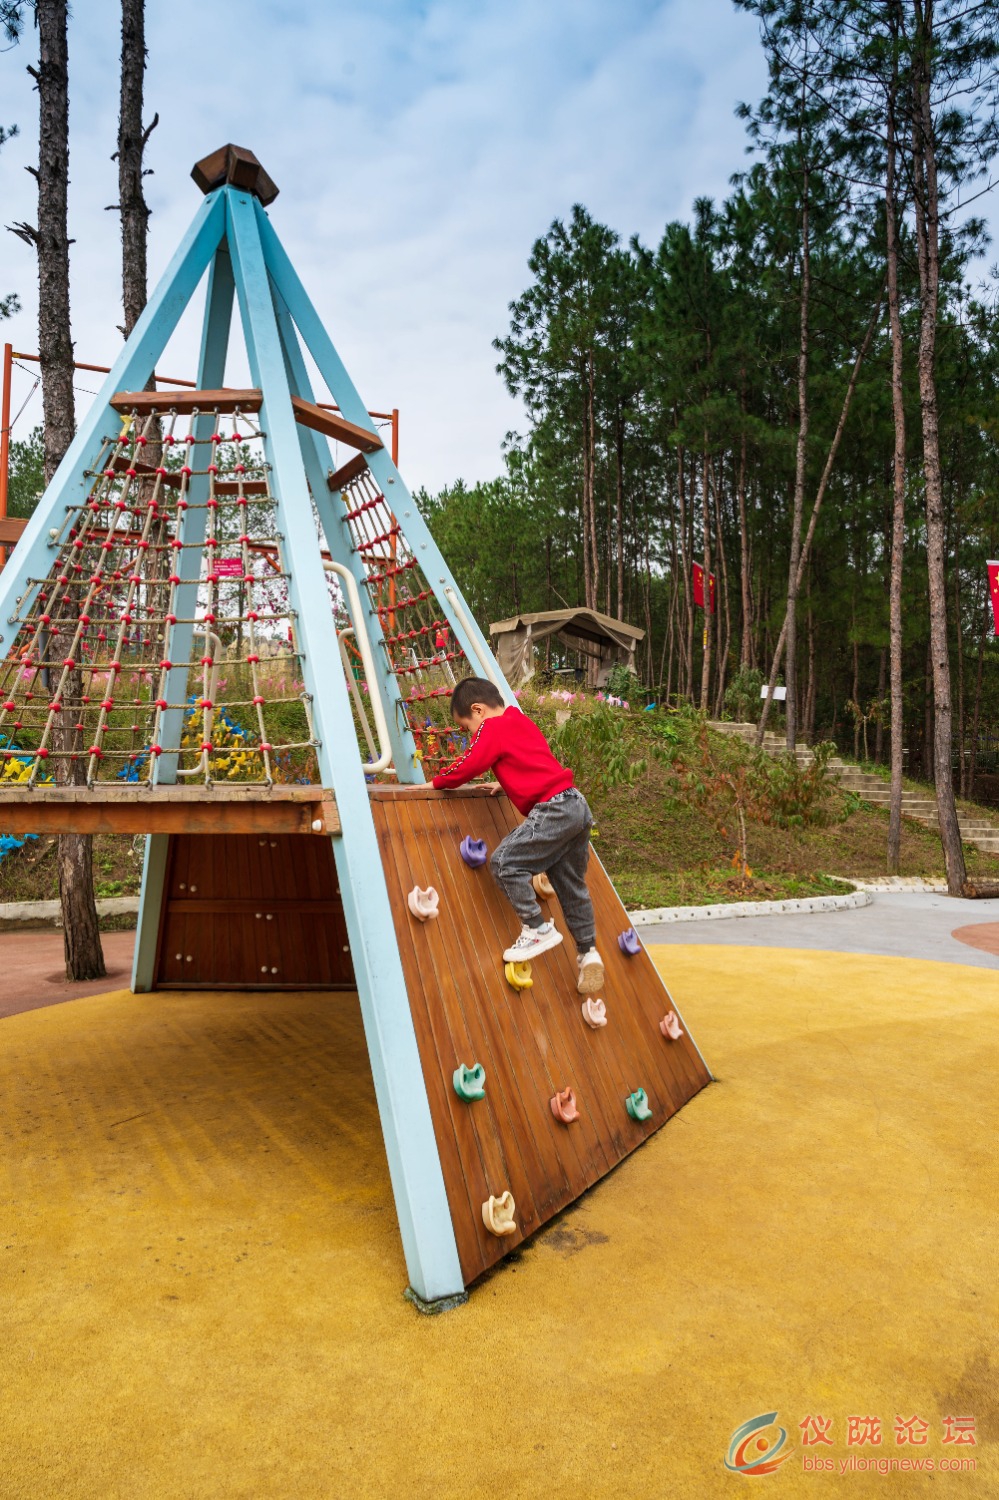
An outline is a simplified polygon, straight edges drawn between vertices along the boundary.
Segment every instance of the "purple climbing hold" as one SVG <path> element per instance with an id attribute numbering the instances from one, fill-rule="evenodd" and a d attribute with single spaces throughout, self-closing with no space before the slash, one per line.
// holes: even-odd
<path id="1" fill-rule="evenodd" d="M 486 863 L 488 856 L 488 848 L 485 840 L 477 840 L 467 835 L 461 842 L 459 849 L 460 854 L 464 862 L 472 868 L 478 868 Z"/>
<path id="2" fill-rule="evenodd" d="M 630 928 L 618 935 L 618 943 L 622 952 L 632 956 L 637 955 L 641 950 L 641 944 L 634 928 Z"/>

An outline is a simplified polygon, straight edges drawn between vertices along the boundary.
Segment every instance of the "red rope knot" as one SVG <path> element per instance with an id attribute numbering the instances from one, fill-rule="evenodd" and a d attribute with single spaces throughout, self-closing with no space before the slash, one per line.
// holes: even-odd
<path id="1" fill-rule="evenodd" d="M 253 696 L 252 703 L 255 705 L 263 705 L 265 701 L 264 697 L 259 695 Z M 11 707 L 15 706 L 12 703 L 10 706 Z"/>
<path id="2" fill-rule="evenodd" d="M 156 467 L 155 472 L 158 476 L 165 477 L 168 472 L 166 468 L 162 467 Z"/>
<path id="3" fill-rule="evenodd" d="M 193 473 L 192 468 L 186 465 L 182 465 L 179 471 L 182 475 L 190 476 Z"/>
<path id="4" fill-rule="evenodd" d="M 172 661 L 165 659 L 159 663 L 161 670 L 167 671 L 172 669 L 173 665 Z"/>
<path id="5" fill-rule="evenodd" d="M 169 625 L 175 625 L 177 622 L 177 617 L 172 614 L 167 614 L 165 617 L 165 623 Z"/>
<path id="6" fill-rule="evenodd" d="M 37 758 L 45 759 L 49 756 L 49 751 L 45 748 L 39 748 L 36 753 Z"/>
<path id="7" fill-rule="evenodd" d="M 154 706 L 161 710 L 166 710 L 168 706 L 168 700 L 163 698 L 154 699 Z"/>
<path id="8" fill-rule="evenodd" d="M 50 705 L 50 712 L 61 712 L 63 706 L 61 700 L 54 700 Z"/>
<path id="9" fill-rule="evenodd" d="M 88 752 L 89 755 L 98 758 L 103 758 L 103 752 L 97 745 L 93 745 Z"/>
<path id="10" fill-rule="evenodd" d="M 169 584 L 175 586 L 180 585 L 181 581 L 179 575 L 171 574 L 168 580 Z"/>
<path id="11" fill-rule="evenodd" d="M 136 444 L 143 446 L 147 445 L 148 439 L 143 435 L 139 435 L 136 439 Z"/>
<path id="12" fill-rule="evenodd" d="M 51 617 L 47 614 L 44 614 L 39 617 L 41 624 L 48 625 L 51 621 Z"/>
<path id="13" fill-rule="evenodd" d="M 261 742 L 260 747 L 259 746 L 261 752 L 271 752 L 273 748 L 269 742 Z"/>
<path id="14" fill-rule="evenodd" d="M 213 613 L 206 613 L 204 616 L 204 620 L 209 623 L 216 623 L 216 615 Z"/>
<path id="15" fill-rule="evenodd" d="M 150 752 L 155 756 L 160 756 L 163 752 L 163 748 L 157 744 L 150 745 Z"/>
<path id="16" fill-rule="evenodd" d="M 145 539 L 138 540 L 137 546 L 139 550 L 148 550 L 150 545 L 149 541 Z"/>
<path id="17" fill-rule="evenodd" d="M 177 502 L 177 509 L 182 512 L 188 508 L 188 503 L 184 498 L 179 498 Z"/>
<path id="18" fill-rule="evenodd" d="M 113 479 L 116 473 L 118 472 L 117 469 L 104 469 L 104 479 Z"/>
<path id="19" fill-rule="evenodd" d="M 211 583 L 209 584 L 218 582 L 219 574 L 210 571 L 206 576 L 206 582 Z"/>
<path id="20" fill-rule="evenodd" d="M 162 442 L 167 445 L 172 445 L 176 440 L 172 434 L 163 435 Z"/>
<path id="21" fill-rule="evenodd" d="M 74 549 L 78 551 L 82 550 L 84 546 L 84 541 L 78 538 L 73 542 Z"/>
<path id="22" fill-rule="evenodd" d="M 142 580 L 141 576 L 137 574 L 132 574 L 134 575 L 130 575 L 129 581 L 133 584 L 137 585 L 141 584 Z"/>
<path id="23" fill-rule="evenodd" d="M 217 444 L 223 442 L 224 438 L 222 434 L 216 432 L 211 435 L 210 441 L 214 444 Z"/>
<path id="24" fill-rule="evenodd" d="M 63 666 L 68 669 L 75 669 L 76 664 L 73 658 L 68 658 L 63 661 Z M 26 696 L 30 696 L 30 694 Z"/>
<path id="25" fill-rule="evenodd" d="M 231 441 L 237 443 L 243 441 L 243 438 L 241 434 L 235 431 L 234 431 L 231 438 Z"/>
<path id="26" fill-rule="evenodd" d="M 258 654 L 251 654 L 247 656 L 247 662 L 250 664 L 254 664 L 259 663 L 260 658 Z"/>
<path id="27" fill-rule="evenodd" d="M 106 699 L 101 702 L 100 707 L 104 710 L 110 711 L 114 707 L 114 703 L 112 699 Z"/>
<path id="28" fill-rule="evenodd" d="M 256 622 L 259 618 L 258 612 L 253 610 L 247 611 L 247 616 L 248 620 Z"/>
<path id="29" fill-rule="evenodd" d="M 237 498 L 237 506 L 241 506 L 246 507 L 248 504 L 248 498 L 244 495 L 239 495 Z"/>
<path id="30" fill-rule="evenodd" d="M 118 661 L 114 661 L 109 664 L 108 669 L 116 674 L 121 672 L 122 668 L 122 663 Z"/>
<path id="31" fill-rule="evenodd" d="M 213 464 L 207 465 L 207 472 L 210 474 L 218 474 L 219 470 L 217 466 Z"/>
<path id="32" fill-rule="evenodd" d="M 128 478 L 133 478 L 137 477 L 138 471 L 134 467 L 130 467 L 125 471 Z"/>
<path id="33" fill-rule="evenodd" d="M 202 709 L 207 710 L 212 709 L 214 705 L 212 700 L 205 698 L 201 700 L 199 705 Z"/>
<path id="34" fill-rule="evenodd" d="M 203 742 L 200 747 L 202 752 L 211 753 L 213 750 L 213 745 L 209 742 Z"/>
<path id="35" fill-rule="evenodd" d="M 129 441 L 129 436 L 127 431 L 123 431 L 119 436 L 117 440 L 118 444 L 127 444 Z"/>
<path id="36" fill-rule="evenodd" d="M 170 547 L 175 550 L 182 550 L 183 543 L 176 539 L 172 539 L 170 543 Z"/>
<path id="37" fill-rule="evenodd" d="M 80 614 L 79 619 L 80 623 L 85 626 L 89 626 L 91 622 L 90 617 L 84 614 Z"/>
<path id="38" fill-rule="evenodd" d="M 5 711 L 14 711 L 16 708 L 16 701 L 10 700 L 5 702 L 3 706 Z"/>
<path id="39" fill-rule="evenodd" d="M 241 464 L 234 465 L 234 472 L 242 474 L 246 472 L 245 465 Z M 240 440 L 238 435 L 234 435 L 236 441 Z"/>
<path id="40" fill-rule="evenodd" d="M 247 544 L 250 542 L 250 538 L 248 534 L 242 533 L 238 538 L 239 543 L 243 544 Z"/>
<path id="41" fill-rule="evenodd" d="M 179 440 L 186 444 L 191 445 L 195 444 L 195 438 L 193 434 L 190 433 L 182 439 Z"/>
<path id="42" fill-rule="evenodd" d="M 202 665 L 213 665 L 213 657 L 210 655 L 204 655 L 200 660 Z"/>

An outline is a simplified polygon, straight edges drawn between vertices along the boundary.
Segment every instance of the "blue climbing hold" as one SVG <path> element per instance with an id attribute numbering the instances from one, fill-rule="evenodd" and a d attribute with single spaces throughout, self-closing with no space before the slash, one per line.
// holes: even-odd
<path id="1" fill-rule="evenodd" d="M 485 840 L 477 840 L 467 835 L 461 842 L 459 850 L 462 859 L 470 868 L 478 868 L 486 863 L 488 856 L 488 848 Z"/>

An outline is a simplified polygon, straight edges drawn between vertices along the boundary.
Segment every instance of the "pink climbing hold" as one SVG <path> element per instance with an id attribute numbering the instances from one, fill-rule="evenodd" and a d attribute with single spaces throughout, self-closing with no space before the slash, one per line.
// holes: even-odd
<path id="1" fill-rule="evenodd" d="M 666 1038 L 676 1040 L 684 1034 L 675 1011 L 670 1010 L 659 1023 L 660 1030 Z"/>
<path id="2" fill-rule="evenodd" d="M 595 999 L 591 998 L 583 1002 L 581 1009 L 582 1016 L 587 1025 L 594 1029 L 606 1026 L 607 1020 L 605 1002 L 600 998 Z"/>
<path id="3" fill-rule="evenodd" d="M 407 901 L 410 912 L 420 922 L 435 919 L 439 916 L 439 893 L 431 886 L 424 889 L 416 885 L 408 895 Z"/>
<path id="4" fill-rule="evenodd" d="M 488 856 L 488 848 L 485 840 L 477 840 L 467 835 L 461 842 L 459 850 L 462 859 L 470 868 L 478 868 L 486 863 Z"/>
<path id="5" fill-rule="evenodd" d="M 556 1092 L 550 1101 L 550 1107 L 555 1118 L 567 1124 L 580 1119 L 574 1093 L 570 1087 Z"/>
<path id="6" fill-rule="evenodd" d="M 631 956 L 637 955 L 641 950 L 641 943 L 633 927 L 618 935 L 618 945 L 622 952 Z"/>

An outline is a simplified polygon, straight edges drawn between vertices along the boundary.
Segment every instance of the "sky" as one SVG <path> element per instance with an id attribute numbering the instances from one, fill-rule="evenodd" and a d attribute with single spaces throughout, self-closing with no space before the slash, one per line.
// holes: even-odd
<path id="1" fill-rule="evenodd" d="M 533 242 L 578 202 L 622 235 L 654 243 L 669 220 L 689 217 L 695 196 L 724 197 L 732 174 L 745 164 L 745 134 L 734 107 L 763 93 L 765 69 L 755 21 L 723 0 L 315 0 L 176 0 L 147 6 L 146 118 L 161 117 L 147 148 L 150 291 L 202 200 L 189 174 L 194 162 L 228 140 L 253 150 L 281 191 L 269 215 L 365 402 L 375 410 L 400 409 L 400 467 L 411 489 L 488 479 L 501 473 L 504 435 L 525 426 L 523 411 L 498 377 L 492 340 L 508 331 L 508 306 L 530 283 L 527 261 Z M 104 206 L 115 203 L 120 9 L 115 0 L 76 0 L 70 24 L 70 204 L 72 324 L 77 360 L 109 366 L 121 347 L 120 220 Z M 0 153 L 0 222 L 35 221 L 37 191 L 25 167 L 37 162 L 37 97 L 25 69 L 38 55 L 30 18 L 20 45 L 0 56 L 0 123 L 21 131 Z M 23 310 L 0 328 L 0 338 L 29 353 L 37 349 L 37 270 L 30 247 L 0 230 L 0 295 L 17 292 Z M 192 308 L 157 367 L 168 375 L 193 378 L 200 318 Z M 78 373 L 78 421 L 100 377 Z M 37 391 L 13 430 L 16 438 L 41 417 Z M 31 390 L 31 378 L 17 371 L 14 412 Z M 230 384 L 243 378 L 237 356 L 226 374 Z"/>

